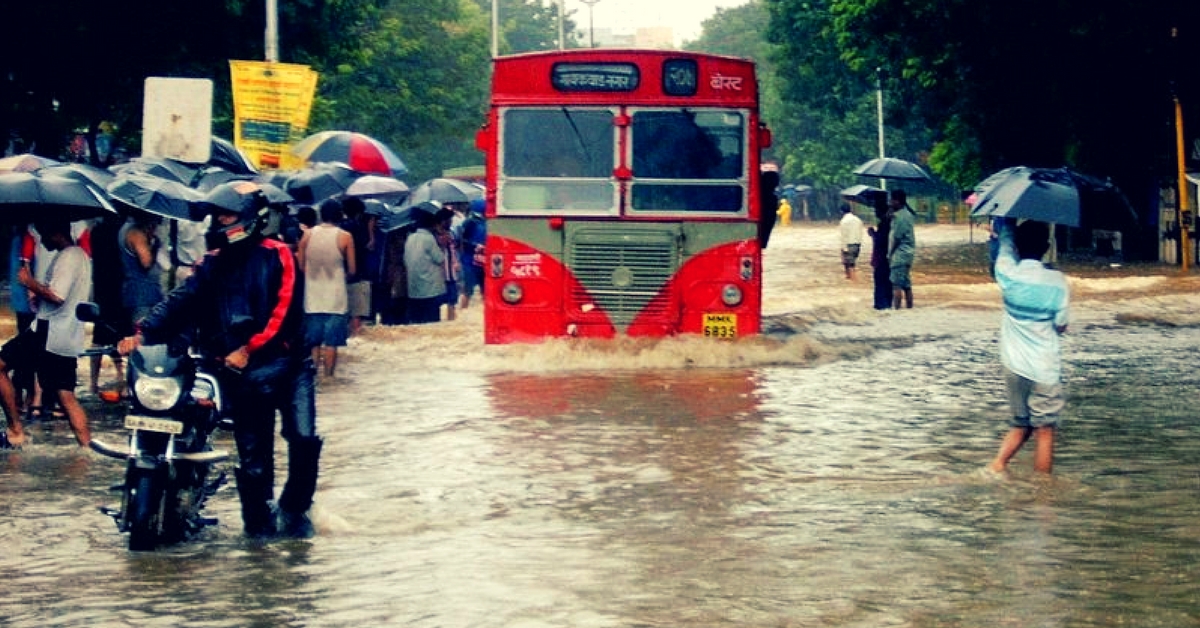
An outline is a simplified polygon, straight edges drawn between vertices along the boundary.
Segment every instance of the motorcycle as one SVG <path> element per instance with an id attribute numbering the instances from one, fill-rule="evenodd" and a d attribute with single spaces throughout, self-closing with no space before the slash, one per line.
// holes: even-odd
<path id="1" fill-rule="evenodd" d="M 112 517 L 120 531 L 129 533 L 128 546 L 131 551 L 151 551 L 158 547 L 187 540 L 217 520 L 201 514 L 206 502 L 227 480 L 223 469 L 213 476 L 214 467 L 232 457 L 227 451 L 213 449 L 210 440 L 216 428 L 232 430 L 232 423 L 222 415 L 222 400 L 218 378 L 207 367 L 208 361 L 190 352 L 184 343 L 139 346 L 128 358 L 127 389 L 132 393 L 123 425 L 130 430 L 127 448 L 118 448 L 92 438 L 91 448 L 100 454 L 126 462 L 124 482 L 111 488 L 122 495 L 120 508 L 100 507 L 101 512 Z M 85 313 L 80 319 L 92 318 L 92 314 Z M 113 355 L 113 348 L 100 349 Z"/>

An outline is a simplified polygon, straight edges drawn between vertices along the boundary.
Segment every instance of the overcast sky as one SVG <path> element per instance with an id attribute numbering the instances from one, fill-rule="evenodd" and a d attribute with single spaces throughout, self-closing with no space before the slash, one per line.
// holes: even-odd
<path id="1" fill-rule="evenodd" d="M 660 26 L 670 26 L 677 41 L 696 39 L 699 35 L 702 22 L 715 14 L 718 8 L 731 8 L 745 4 L 749 0 L 598 0 L 591 9 L 595 27 L 615 29 Z M 588 26 L 589 7 L 580 0 L 565 0 L 565 8 L 568 13 L 575 10 L 574 19 L 580 31 L 586 33 Z"/>

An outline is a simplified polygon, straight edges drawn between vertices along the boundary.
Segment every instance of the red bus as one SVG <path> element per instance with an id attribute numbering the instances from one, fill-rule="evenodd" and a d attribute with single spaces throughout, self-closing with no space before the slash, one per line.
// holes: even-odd
<path id="1" fill-rule="evenodd" d="M 757 84 L 752 61 L 730 57 L 674 51 L 589 49 L 521 54 L 495 59 L 489 111 L 476 143 L 486 153 L 487 237 L 484 261 L 485 341 L 490 344 L 539 341 L 549 337 L 665 336 L 688 333 L 730 339 L 761 331 L 761 251 L 775 217 L 774 190 L 779 175 L 760 175 L 760 150 L 770 145 L 770 135 L 759 117 Z"/>

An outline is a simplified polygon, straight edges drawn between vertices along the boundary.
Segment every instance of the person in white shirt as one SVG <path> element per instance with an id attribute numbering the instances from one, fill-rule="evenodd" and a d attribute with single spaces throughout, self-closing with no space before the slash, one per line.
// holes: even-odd
<path id="1" fill-rule="evenodd" d="M 1049 247 L 1050 228 L 1047 223 L 1027 221 L 1016 227 L 1008 219 L 1000 227 L 998 254 L 994 269 L 1004 306 L 999 345 L 1012 417 L 1009 423 L 1010 429 L 1003 439 L 996 457 L 989 467 L 992 472 L 1003 473 L 1011 459 L 1032 436 L 1035 440 L 1034 471 L 1049 474 L 1052 470 L 1055 433 L 1059 414 L 1065 405 L 1062 381 L 1061 335 L 1066 332 L 1068 324 L 1069 292 L 1067 281 L 1062 272 L 1045 267 L 1041 260 Z"/>
<path id="2" fill-rule="evenodd" d="M 843 202 L 841 206 L 842 217 L 839 224 L 839 231 L 841 247 L 841 257 L 846 279 L 852 281 L 855 277 L 856 262 L 860 253 L 864 230 L 863 221 L 855 215 L 850 205 Z"/>
<path id="3" fill-rule="evenodd" d="M 86 414 L 74 394 L 77 361 L 85 346 L 85 324 L 76 317 L 76 307 L 89 298 L 91 291 L 91 262 L 84 250 L 75 244 L 71 236 L 71 226 L 66 220 L 46 220 L 35 225 L 44 245 L 56 254 L 46 269 L 45 278 L 39 281 L 27 267 L 19 271 L 18 282 L 38 299 L 38 307 L 34 324 L 0 347 L 0 401 L 8 419 L 8 428 L 0 442 L 0 447 L 21 447 L 27 439 L 18 411 L 17 399 L 10 375 L 12 369 L 33 368 L 44 393 L 55 393 L 67 416 L 78 443 L 85 447 L 91 443 Z"/>

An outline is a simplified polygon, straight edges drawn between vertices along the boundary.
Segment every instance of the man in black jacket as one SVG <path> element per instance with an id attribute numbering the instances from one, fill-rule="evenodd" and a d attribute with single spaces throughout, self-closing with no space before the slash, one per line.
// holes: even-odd
<path id="1" fill-rule="evenodd" d="M 162 343 L 185 333 L 203 354 L 223 361 L 225 367 L 218 376 L 234 423 L 240 466 L 235 472 L 246 534 L 256 538 L 279 534 L 308 538 L 314 531 L 307 515 L 315 490 L 322 442 L 315 430 L 314 370 L 310 352 L 303 342 L 303 281 L 291 250 L 284 244 L 262 236 L 268 213 L 266 198 L 253 182 L 239 181 L 216 187 L 206 196 L 201 208 L 214 218 L 207 236 L 210 252 L 191 277 L 165 297 L 146 317 L 134 323 L 138 333 L 121 341 L 118 349 L 126 355 L 141 343 Z M 274 411 L 281 411 L 282 434 L 289 444 L 288 478 L 276 509 L 271 505 L 274 492 Z"/>

